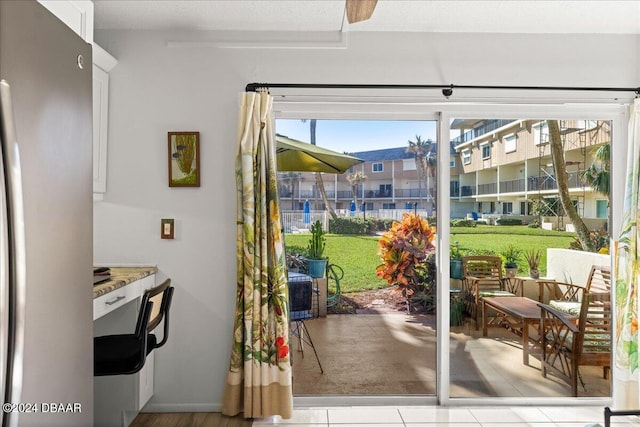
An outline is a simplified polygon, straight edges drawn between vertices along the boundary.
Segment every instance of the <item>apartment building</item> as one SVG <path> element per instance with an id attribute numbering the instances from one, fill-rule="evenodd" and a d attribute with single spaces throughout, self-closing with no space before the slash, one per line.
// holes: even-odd
<path id="1" fill-rule="evenodd" d="M 460 135 L 450 140 L 450 217 L 459 218 L 472 213 L 522 217 L 526 222 L 540 211 L 545 217 L 555 217 L 557 227 L 564 228 L 565 220 L 557 195 L 557 182 L 551 159 L 548 126 L 545 120 L 465 120 L 452 121 L 450 129 Z M 422 209 L 432 212 L 435 208 L 437 172 L 434 167 L 426 174 L 430 177 L 420 182 L 414 156 L 403 147 L 350 153 L 366 161 L 341 175 L 323 174 L 323 181 L 327 195 L 336 210 L 346 214 L 355 199 L 360 210 L 364 202 L 367 211 L 372 214 L 389 209 Z M 593 155 L 597 148 L 610 142 L 611 127 L 609 122 L 592 120 L 565 120 L 559 122 L 570 192 L 579 213 L 583 218 L 592 219 L 594 226 L 603 225 L 608 216 L 608 197 L 594 190 L 579 177 L 595 161 Z M 312 209 L 320 210 L 324 209 L 314 174 L 282 173 L 280 177 L 280 192 L 285 210 L 303 210 L 304 200 L 309 200 Z M 360 170 L 367 178 L 357 186 L 356 192 L 346 177 Z M 437 143 L 429 145 L 429 155 L 435 157 L 437 153 Z"/>
<path id="2" fill-rule="evenodd" d="M 452 183 L 458 181 L 459 192 L 452 192 L 452 206 L 457 202 L 473 201 L 474 212 L 528 217 L 539 212 L 545 217 L 556 217 L 558 227 L 562 228 L 566 220 L 558 199 L 558 187 L 551 156 L 548 126 L 545 120 L 454 120 L 450 128 L 460 130 L 460 136 L 451 141 L 459 157 L 461 165 L 457 176 L 452 173 Z M 594 227 L 604 225 L 608 217 L 608 196 L 593 189 L 581 177 L 582 173 L 595 162 L 601 164 L 594 158 L 595 150 L 611 141 L 611 126 L 608 121 L 586 120 L 560 120 L 559 124 L 570 195 L 580 216 L 589 220 Z"/>
<path id="3" fill-rule="evenodd" d="M 433 169 L 429 178 L 419 181 L 415 158 L 405 147 L 383 149 L 351 153 L 348 153 L 365 161 L 361 164 L 356 165 L 343 174 L 323 174 L 323 180 L 328 199 L 332 202 L 335 209 L 345 214 L 350 210 L 352 201 L 356 202 L 360 211 L 365 204 L 366 212 L 378 212 L 382 210 L 403 209 L 424 209 L 434 211 L 435 205 L 437 172 Z M 325 208 L 313 173 L 280 173 L 279 178 L 283 209 L 301 210 L 305 200 L 309 200 L 312 209 L 321 210 Z M 359 171 L 366 177 L 355 189 L 348 180 L 348 176 Z M 437 143 L 433 142 L 429 147 L 429 155 L 435 159 Z"/>

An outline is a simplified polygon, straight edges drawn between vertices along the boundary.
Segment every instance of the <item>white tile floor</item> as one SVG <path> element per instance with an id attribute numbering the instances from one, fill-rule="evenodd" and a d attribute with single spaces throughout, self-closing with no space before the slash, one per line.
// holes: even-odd
<path id="1" fill-rule="evenodd" d="M 500 407 L 496 408 L 482 407 L 414 407 L 366 407 L 295 409 L 292 419 L 281 420 L 277 417 L 252 422 L 254 427 L 281 425 L 289 427 L 327 427 L 331 426 L 342 427 L 434 427 L 438 426 L 463 427 L 582 427 L 600 424 L 604 427 L 604 407 Z M 612 417 L 612 426 L 621 427 L 640 426 L 640 417 Z"/>

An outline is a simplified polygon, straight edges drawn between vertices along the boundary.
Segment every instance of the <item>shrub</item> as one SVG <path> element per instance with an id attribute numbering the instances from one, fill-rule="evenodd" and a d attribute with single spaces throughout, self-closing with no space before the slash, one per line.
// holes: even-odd
<path id="1" fill-rule="evenodd" d="M 417 288 L 419 280 L 419 274 L 416 269 L 418 265 L 424 262 L 429 254 L 433 252 L 435 248 L 432 242 L 435 236 L 435 228 L 430 226 L 427 220 L 410 213 L 405 213 L 401 222 L 394 222 L 392 227 L 384 233 L 379 241 L 379 252 L 382 263 L 376 270 L 377 276 L 385 280 L 392 285 L 396 285 L 398 289 L 402 291 L 404 296 L 408 297 L 412 295 Z"/>
<path id="2" fill-rule="evenodd" d="M 329 223 L 329 228 L 333 234 L 337 234 L 360 235 L 364 235 L 368 233 L 369 224 L 368 223 L 369 220 L 365 220 L 361 218 L 338 218 L 334 219 L 331 219 Z"/>
<path id="3" fill-rule="evenodd" d="M 593 244 L 595 248 L 595 252 L 600 253 L 608 253 L 610 236 L 606 231 L 602 230 L 591 230 L 589 233 L 589 239 Z M 574 241 L 569 244 L 569 249 L 579 250 L 583 251 L 585 250 L 582 245 L 577 236 Z"/>
<path id="4" fill-rule="evenodd" d="M 539 228 L 540 226 L 540 222 L 539 218 L 536 218 L 528 224 L 528 227 L 531 228 Z"/>
<path id="5" fill-rule="evenodd" d="M 292 245 L 290 246 L 286 246 L 286 259 L 287 269 L 291 271 L 302 273 L 307 273 L 307 264 L 305 259 L 308 255 L 307 247 Z"/>
<path id="6" fill-rule="evenodd" d="M 416 289 L 413 295 L 411 295 L 410 302 L 411 304 L 419 306 L 427 313 L 434 313 L 436 308 L 437 273 L 435 253 L 430 253 L 427 257 L 425 261 L 416 266 L 416 270 L 418 281 Z"/>
<path id="7" fill-rule="evenodd" d="M 521 219 L 513 218 L 501 218 L 496 221 L 497 226 L 498 225 L 505 225 L 503 226 L 510 225 L 522 225 L 522 221 Z"/>
<path id="8" fill-rule="evenodd" d="M 462 219 L 454 219 L 450 221 L 450 227 L 475 227 L 477 226 L 476 222 L 472 220 Z"/>
<path id="9" fill-rule="evenodd" d="M 367 219 L 368 223 L 368 234 L 374 235 L 378 232 L 382 232 L 390 229 L 393 224 L 394 220 L 390 219 L 370 218 L 372 219 Z"/>

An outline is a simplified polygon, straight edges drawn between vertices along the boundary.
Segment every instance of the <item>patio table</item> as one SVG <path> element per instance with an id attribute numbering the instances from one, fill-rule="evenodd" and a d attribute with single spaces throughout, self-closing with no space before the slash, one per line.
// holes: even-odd
<path id="1" fill-rule="evenodd" d="M 530 327 L 532 327 L 538 332 L 540 331 L 541 311 L 537 301 L 524 297 L 506 296 L 508 297 L 487 297 L 483 298 L 483 336 L 488 336 L 488 326 L 504 326 L 509 330 L 522 338 L 523 360 L 523 364 L 528 365 L 530 352 L 540 341 L 539 333 L 535 336 L 530 335 Z M 497 314 L 493 317 L 489 317 L 488 312 L 489 308 L 494 310 Z M 530 348 L 529 343 L 532 344 Z"/>

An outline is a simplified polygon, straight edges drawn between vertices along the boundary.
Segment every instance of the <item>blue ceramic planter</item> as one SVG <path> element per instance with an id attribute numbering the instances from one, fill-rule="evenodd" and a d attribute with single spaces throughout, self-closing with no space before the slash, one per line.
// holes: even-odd
<path id="1" fill-rule="evenodd" d="M 326 259 L 307 259 L 308 271 L 309 276 L 313 278 L 323 278 L 326 270 L 327 261 Z"/>

